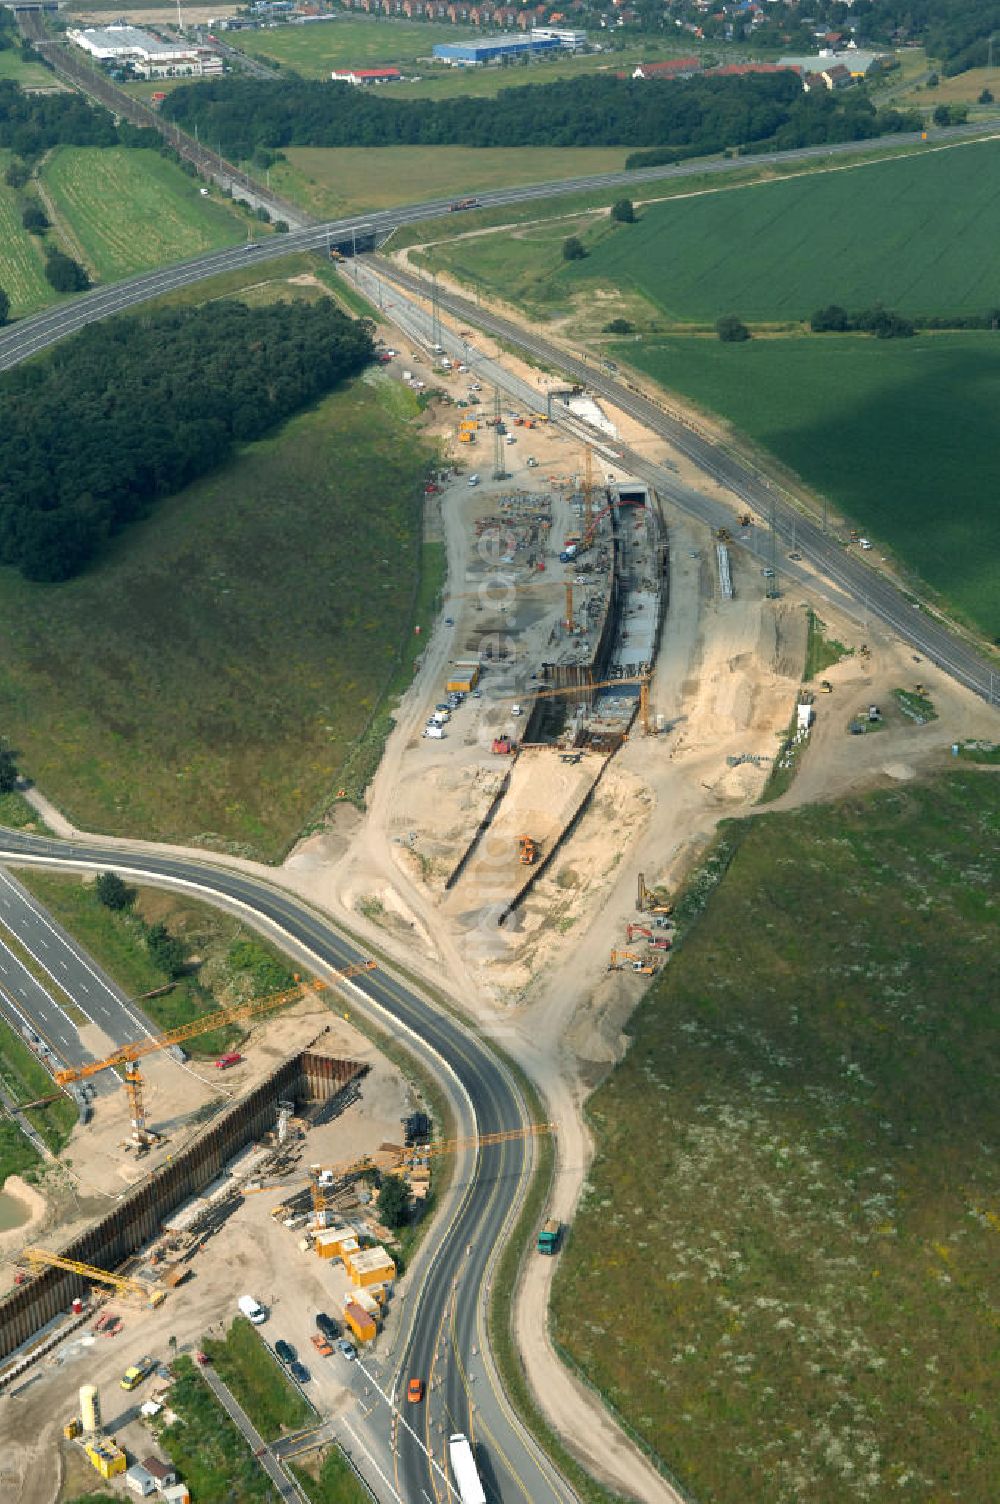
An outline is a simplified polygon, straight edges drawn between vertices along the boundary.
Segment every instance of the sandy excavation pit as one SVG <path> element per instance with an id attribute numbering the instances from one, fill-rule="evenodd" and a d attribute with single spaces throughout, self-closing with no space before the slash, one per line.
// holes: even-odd
<path id="1" fill-rule="evenodd" d="M 476 914 L 484 908 L 505 907 L 530 877 L 532 868 L 551 854 L 565 827 L 573 818 L 603 769 L 605 758 L 597 753 L 584 753 L 578 761 L 568 762 L 556 747 L 530 747 L 521 751 L 511 772 L 511 782 L 494 819 L 443 907 L 446 913 L 464 924 L 470 911 Z M 519 841 L 523 835 L 531 838 L 537 850 L 536 863 L 522 863 L 519 858 Z"/>

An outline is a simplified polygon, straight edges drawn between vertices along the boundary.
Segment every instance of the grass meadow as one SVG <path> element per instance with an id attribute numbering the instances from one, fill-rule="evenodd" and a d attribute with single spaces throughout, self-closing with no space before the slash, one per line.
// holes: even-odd
<path id="1" fill-rule="evenodd" d="M 332 69 L 346 67 L 398 66 L 405 71 L 419 58 L 430 57 L 434 45 L 447 42 L 459 42 L 480 34 L 474 29 L 446 24 L 339 17 L 333 21 L 301 25 L 284 25 L 269 29 L 238 32 L 227 38 L 232 44 L 250 55 L 276 63 L 307 78 L 326 78 Z"/>
<path id="2" fill-rule="evenodd" d="M 502 89 L 546 82 L 598 72 L 630 70 L 650 49 L 637 43 L 620 52 L 580 55 L 565 53 L 497 66 L 464 69 L 431 62 L 433 45 L 482 37 L 482 32 L 462 26 L 353 17 L 309 25 L 278 26 L 274 29 L 234 33 L 228 40 L 244 52 L 309 78 L 326 78 L 335 67 L 397 66 L 408 75 L 407 81 L 388 86 L 393 97 L 493 97 Z M 658 58 L 665 55 L 664 48 L 653 48 Z"/>
<path id="3" fill-rule="evenodd" d="M 191 1490 L 193 1497 L 208 1504 L 225 1504 L 238 1499 L 240 1504 L 275 1504 L 279 1496 L 242 1435 L 220 1406 L 190 1357 L 182 1356 L 171 1363 L 174 1380 L 169 1392 L 170 1406 L 155 1423 L 154 1428 L 163 1449 Z"/>
<path id="4" fill-rule="evenodd" d="M 995 1154 L 996 976 L 1000 951 L 995 895 L 1000 837 L 995 781 L 988 772 L 960 772 L 845 802 L 726 825 L 716 857 L 719 886 L 696 879 L 679 906 L 684 941 L 633 1017 L 629 1054 L 589 1102 L 599 1150 L 554 1285 L 555 1338 L 702 1503 L 850 1504 L 889 1498 L 987 1500 L 994 1491 L 1000 1442 L 996 1310 L 999 1178 Z"/>
<path id="5" fill-rule="evenodd" d="M 908 340 L 882 341 L 863 336 L 754 339 L 740 346 L 692 336 L 614 345 L 615 355 L 727 420 L 785 463 L 894 552 L 898 559 L 990 638 L 1000 635 L 1000 594 L 997 590 L 996 560 L 1000 553 L 1000 513 L 995 502 L 993 435 L 1000 388 L 1000 336 L 986 331 L 918 336 Z"/>
<path id="6" fill-rule="evenodd" d="M 21 222 L 22 204 L 20 195 L 3 182 L 3 175 L 12 160 L 12 153 L 0 149 L 0 285 L 10 297 L 12 318 L 32 313 L 55 299 L 56 295 L 44 276 L 44 255 L 38 238 L 28 234 Z M 7 55 L 0 51 L 0 59 Z"/>
<path id="7" fill-rule="evenodd" d="M 250 1322 L 238 1315 L 233 1321 L 224 1339 L 204 1337 L 202 1345 L 219 1376 L 230 1388 L 265 1440 L 274 1441 L 283 1431 L 306 1427 L 317 1413 L 290 1381 L 276 1359 Z M 311 1354 L 307 1352 L 302 1355 L 307 1363 Z"/>
<path id="8" fill-rule="evenodd" d="M 575 309 L 582 328 L 595 302 L 606 294 L 637 314 L 641 326 L 708 325 L 730 311 L 752 322 L 799 323 L 824 303 L 839 302 L 853 310 L 879 301 L 910 314 L 983 312 L 1000 302 L 991 249 L 1000 231 L 1000 142 L 984 141 L 943 149 L 893 150 L 891 142 L 861 153 L 853 163 L 776 172 L 765 160 L 747 159 L 741 185 L 716 176 L 637 186 L 635 201 L 643 203 L 636 224 L 621 226 L 591 214 L 576 224 L 543 219 L 547 215 L 573 215 L 574 199 L 533 206 L 514 236 L 454 240 L 459 227 L 427 228 L 434 262 L 498 295 L 552 315 Z M 569 264 L 562 258 L 562 241 L 570 232 L 581 236 L 588 255 Z M 393 244 L 412 243 L 419 235 L 411 228 Z M 465 235 L 478 225 L 479 216 L 462 226 Z"/>
<path id="9" fill-rule="evenodd" d="M 20 46 L 15 46 L 0 50 L 0 80 L 13 80 L 23 88 L 30 90 L 57 91 L 62 87 L 55 73 L 41 64 L 24 58 Z"/>
<path id="10" fill-rule="evenodd" d="M 134 527 L 87 573 L 63 585 L 32 585 L 8 570 L 0 572 L 0 629 L 6 647 L 0 665 L 0 719 L 24 770 L 83 828 L 213 845 L 266 859 L 280 858 L 303 826 L 322 813 L 379 710 L 382 695 L 413 648 L 413 615 L 422 562 L 422 482 L 434 453 L 415 430 L 416 398 L 398 384 L 374 372 L 335 393 L 267 439 L 249 446 L 231 463 L 162 505 L 150 519 Z"/>
<path id="11" fill-rule="evenodd" d="M 53 203 L 59 224 L 78 245 L 92 274 L 99 280 L 108 281 L 238 243 L 246 236 L 245 222 L 224 205 L 200 196 L 198 182 L 153 151 L 125 149 L 61 147 L 52 154 L 42 170 L 42 183 Z"/>
<path id="12" fill-rule="evenodd" d="M 522 148 L 515 152 L 497 148 L 435 147 L 399 147 L 355 148 L 286 148 L 283 154 L 288 160 L 271 169 L 272 186 L 310 211 L 320 216 L 339 216 L 389 207 L 401 203 L 622 169 L 627 153 L 624 149 L 588 148 Z"/>

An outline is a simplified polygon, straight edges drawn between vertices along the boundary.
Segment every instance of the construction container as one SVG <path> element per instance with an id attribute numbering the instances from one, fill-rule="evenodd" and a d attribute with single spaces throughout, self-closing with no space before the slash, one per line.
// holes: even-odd
<path id="1" fill-rule="evenodd" d="M 449 693 L 469 693 L 478 685 L 479 675 L 479 667 L 474 667 L 467 670 L 456 670 L 454 675 L 446 683 L 446 688 Z"/>
<path id="2" fill-rule="evenodd" d="M 191 1496 L 186 1484 L 180 1482 L 162 1490 L 161 1496 L 166 1504 L 191 1504 Z"/>
<path id="3" fill-rule="evenodd" d="M 66 1440 L 72 1440 L 80 1436 L 82 1431 L 82 1424 L 79 1417 L 75 1417 L 63 1427 L 63 1434 Z"/>
<path id="4" fill-rule="evenodd" d="M 99 1432 L 102 1427 L 101 1410 L 98 1389 L 93 1385 L 85 1385 L 80 1388 L 79 1394 L 82 1428 L 84 1433 L 92 1433 Z"/>
<path id="5" fill-rule="evenodd" d="M 171 1266 L 162 1274 L 162 1284 L 169 1288 L 174 1288 L 182 1283 L 190 1276 L 191 1269 L 189 1264 Z"/>
<path id="6" fill-rule="evenodd" d="M 394 1262 L 383 1247 L 378 1246 L 370 1249 L 361 1250 L 344 1257 L 345 1266 L 354 1285 L 362 1288 L 369 1285 L 380 1284 L 393 1281 L 396 1276 L 396 1268 Z"/>
<path id="7" fill-rule="evenodd" d="M 371 1343 L 377 1335 L 377 1327 L 373 1318 L 355 1302 L 351 1301 L 346 1304 L 343 1311 L 344 1321 L 359 1342 L 364 1343 Z"/>
<path id="8" fill-rule="evenodd" d="M 359 1245 L 353 1229 L 341 1227 L 317 1231 L 315 1238 L 316 1253 L 322 1258 L 335 1258 L 344 1257 L 345 1252 L 355 1252 Z"/>
<path id="9" fill-rule="evenodd" d="M 85 1452 L 91 1463 L 103 1478 L 108 1479 L 124 1473 L 127 1467 L 126 1453 L 120 1449 L 112 1439 L 103 1438 L 85 1444 Z"/>
<path id="10" fill-rule="evenodd" d="M 147 1497 L 155 1493 L 155 1484 L 152 1476 L 142 1465 L 138 1463 L 127 1469 L 125 1476 L 125 1486 L 139 1497 Z"/>
<path id="11" fill-rule="evenodd" d="M 357 1289 L 352 1296 L 352 1302 L 358 1306 L 377 1322 L 381 1314 L 381 1308 L 379 1302 L 365 1289 Z"/>

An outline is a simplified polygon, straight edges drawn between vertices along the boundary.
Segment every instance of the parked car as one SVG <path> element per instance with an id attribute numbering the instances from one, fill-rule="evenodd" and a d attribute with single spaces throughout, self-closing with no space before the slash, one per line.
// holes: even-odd
<path id="1" fill-rule="evenodd" d="M 340 1336 L 340 1328 L 337 1322 L 327 1314 L 321 1312 L 316 1315 L 315 1323 L 319 1331 L 332 1342 Z"/>
<path id="2" fill-rule="evenodd" d="M 338 1349 L 344 1358 L 348 1361 L 353 1361 L 357 1358 L 357 1353 L 353 1344 L 345 1339 L 341 1339 L 338 1344 Z"/>
<path id="3" fill-rule="evenodd" d="M 299 1361 L 295 1361 L 289 1365 L 289 1371 L 291 1375 L 297 1383 L 302 1384 L 309 1382 L 311 1378 L 309 1370 Z"/>
<path id="4" fill-rule="evenodd" d="M 423 1401 L 425 1394 L 425 1382 L 420 1378 L 414 1377 L 409 1380 L 407 1391 L 407 1398 L 409 1403 L 419 1403 Z"/>
<path id="5" fill-rule="evenodd" d="M 297 1358 L 297 1353 L 295 1348 L 290 1344 L 282 1339 L 279 1339 L 275 1344 L 275 1353 L 281 1362 L 290 1365 L 296 1362 Z"/>

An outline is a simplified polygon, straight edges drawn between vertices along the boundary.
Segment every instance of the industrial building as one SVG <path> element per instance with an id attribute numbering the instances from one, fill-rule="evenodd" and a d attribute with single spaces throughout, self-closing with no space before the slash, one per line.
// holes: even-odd
<path id="1" fill-rule="evenodd" d="M 466 42 L 437 44 L 432 48 L 434 57 L 453 66 L 466 67 L 481 66 L 497 62 L 505 58 L 518 58 L 555 52 L 560 50 L 562 44 L 552 35 L 541 37 L 535 35 L 501 34 L 482 41 L 471 40 Z"/>
<path id="2" fill-rule="evenodd" d="M 73 43 L 101 62 L 127 64 L 140 76 L 154 77 L 222 75 L 223 67 L 222 59 L 218 54 L 177 41 L 165 41 L 140 28 L 124 23 L 115 23 L 107 27 L 69 30 L 67 35 Z"/>
<path id="3" fill-rule="evenodd" d="M 531 27 L 530 35 L 532 39 L 541 40 L 547 40 L 554 39 L 562 49 L 576 52 L 586 49 L 588 39 L 586 31 L 552 26 Z"/>

